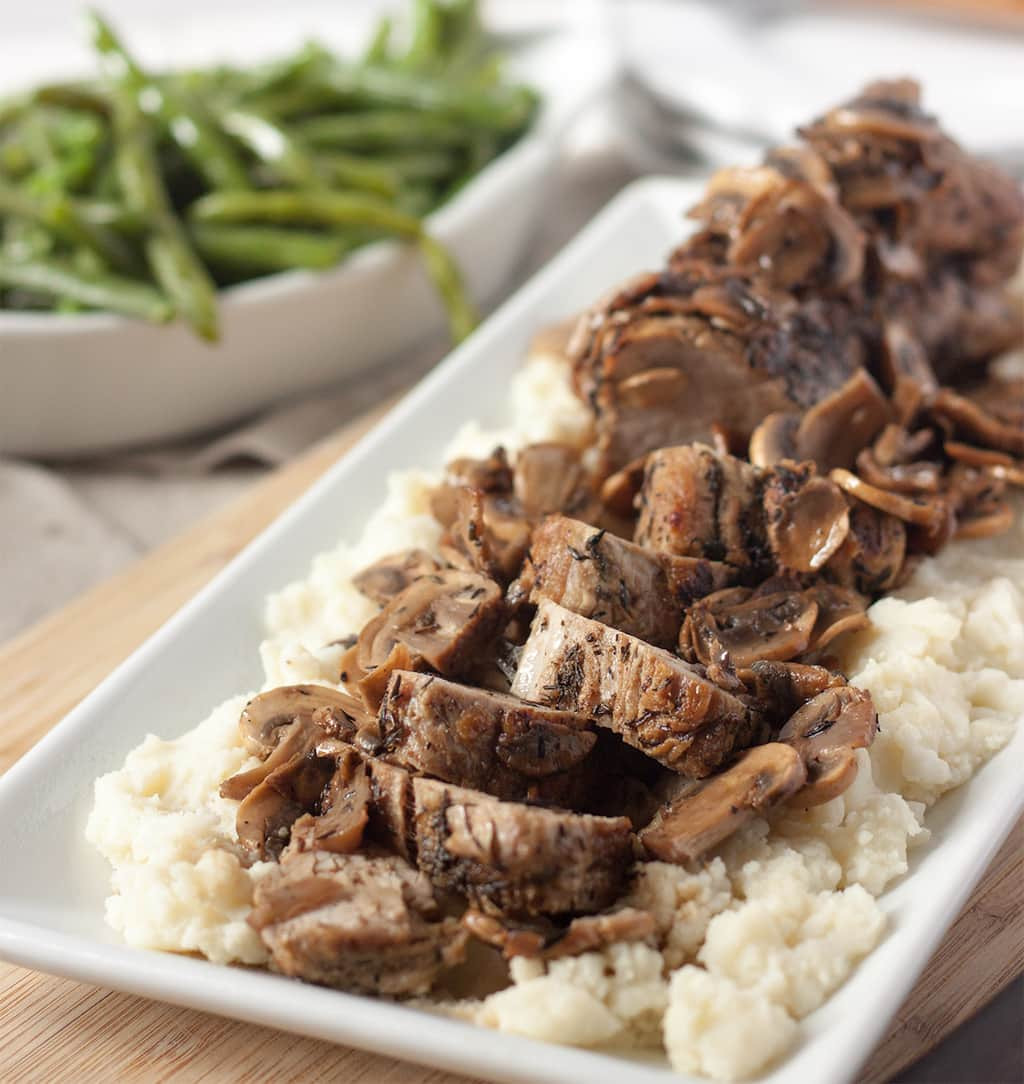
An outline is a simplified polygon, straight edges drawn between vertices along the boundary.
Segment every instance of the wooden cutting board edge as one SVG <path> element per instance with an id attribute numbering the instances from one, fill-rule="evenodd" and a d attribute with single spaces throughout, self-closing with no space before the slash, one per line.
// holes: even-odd
<path id="1" fill-rule="evenodd" d="M 344 1072 L 346 1078 L 402 1084 L 459 1084 L 462 1078 L 325 1043 L 166 1005 L 0 964 L 0 1079 L 7 1081 L 197 1080 L 215 1074 L 217 1080 L 245 1082 L 311 1079 Z M 387 403 L 323 441 L 299 459 L 264 478 L 234 502 L 0 647 L 0 772 L 10 766 L 365 433 L 389 408 Z M 926 1053 L 1024 971 L 1024 819 L 1017 824 L 857 1080 L 863 1084 L 883 1084 Z"/>

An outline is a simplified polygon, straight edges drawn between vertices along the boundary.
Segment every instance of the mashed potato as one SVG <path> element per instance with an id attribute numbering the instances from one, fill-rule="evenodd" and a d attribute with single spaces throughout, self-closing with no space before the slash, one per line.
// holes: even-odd
<path id="1" fill-rule="evenodd" d="M 652 911 L 657 923 L 656 945 L 628 944 L 553 962 L 513 960 L 509 986 L 483 1000 L 445 1008 L 477 1023 L 543 1040 L 595 1047 L 663 1047 L 676 1070 L 722 1079 L 749 1077 L 777 1059 L 799 1038 L 800 1022 L 837 988 L 883 935 L 884 919 L 875 897 L 907 870 L 909 852 L 927 840 L 926 811 L 944 792 L 966 781 L 982 762 L 1006 744 L 1024 708 L 1024 535 L 1019 523 L 1012 534 L 982 542 L 954 544 L 919 568 L 905 589 L 871 607 L 872 626 L 847 641 L 843 663 L 852 683 L 872 691 L 882 728 L 871 749 L 860 751 L 857 782 L 839 798 L 809 811 L 788 810 L 752 824 L 726 843 L 713 859 L 691 869 L 655 862 L 641 867 L 626 902 Z M 222 779 L 247 765 L 236 724 L 244 695 L 221 705 L 206 721 L 174 741 L 148 737 L 120 769 L 100 779 L 86 835 L 114 867 L 106 920 L 132 945 L 203 954 L 216 962 L 264 963 L 267 952 L 246 922 L 254 885 L 270 865 L 244 866 L 234 835 L 235 804 L 216 793 Z M 412 546 L 435 549 L 440 533 L 427 508 L 434 472 L 409 471 L 390 478 L 386 499 L 356 543 L 345 543 L 315 559 L 309 576 L 269 598 L 266 639 L 261 649 L 267 688 L 292 682 L 331 682 L 341 649 L 324 645 L 358 629 L 375 610 L 351 585 L 352 574 L 382 555 Z M 564 367 L 556 357 L 534 356 L 512 384 L 510 429 L 493 433 L 470 425 L 457 436 L 448 454 L 486 454 L 499 441 L 513 450 L 527 442 L 550 439 L 585 441 L 589 418 L 568 389 Z"/>

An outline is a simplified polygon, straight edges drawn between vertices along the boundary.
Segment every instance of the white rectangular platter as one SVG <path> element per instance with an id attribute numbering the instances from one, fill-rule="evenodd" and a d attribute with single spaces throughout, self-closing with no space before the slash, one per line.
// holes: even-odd
<path id="1" fill-rule="evenodd" d="M 261 682 L 257 650 L 264 596 L 305 572 L 313 556 L 342 537 L 353 538 L 382 497 L 384 477 L 391 470 L 437 461 L 453 430 L 473 416 L 490 425 L 502 423 L 504 390 L 536 329 L 573 313 L 632 271 L 658 266 L 685 230 L 680 212 L 698 196 L 694 182 L 652 179 L 628 188 L 572 243 L 420 384 L 381 424 L 0 780 L 0 955 L 23 966 L 499 1081 L 606 1084 L 661 1084 L 680 1079 L 662 1063 L 546 1045 L 422 1013 L 409 1008 L 293 982 L 277 976 L 125 947 L 103 924 L 107 865 L 82 839 L 95 776 L 116 767 L 148 731 L 171 737 L 193 726 L 216 702 Z M 934 839 L 914 854 L 910 873 L 881 899 L 890 923 L 886 938 L 835 996 L 802 1024 L 802 1041 L 792 1056 L 762 1079 L 778 1084 L 842 1084 L 852 1081 L 1024 805 L 1024 726 L 1012 742 L 961 789 L 942 800 L 929 817 Z"/>

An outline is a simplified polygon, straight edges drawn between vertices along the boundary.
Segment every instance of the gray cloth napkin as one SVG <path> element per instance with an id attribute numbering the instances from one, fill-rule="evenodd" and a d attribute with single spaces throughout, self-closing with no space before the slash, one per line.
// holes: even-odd
<path id="1" fill-rule="evenodd" d="M 438 339 L 327 391 L 285 404 L 230 429 L 171 445 L 125 452 L 85 461 L 48 465 L 0 457 L 0 642 L 240 494 L 270 469 L 283 464 L 325 436 L 416 381 L 445 354 L 446 343 Z M 526 261 L 508 287 L 508 293 L 551 257 L 612 195 L 635 175 L 610 141 L 603 117 L 596 115 L 578 127 L 553 185 L 548 207 Z"/>

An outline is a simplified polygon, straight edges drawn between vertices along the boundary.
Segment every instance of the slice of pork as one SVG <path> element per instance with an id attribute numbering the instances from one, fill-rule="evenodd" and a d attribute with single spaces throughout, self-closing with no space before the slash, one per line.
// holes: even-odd
<path id="1" fill-rule="evenodd" d="M 463 960 L 467 935 L 456 919 L 442 916 L 429 879 L 397 857 L 313 851 L 292 853 L 256 885 L 250 921 L 270 951 L 273 968 L 286 975 L 352 992 L 401 996 L 428 994 L 441 972 Z"/>
<path id="2" fill-rule="evenodd" d="M 684 611 L 696 600 L 736 581 L 736 570 L 721 562 L 655 552 L 585 523 L 560 515 L 546 519 L 533 533 L 529 561 L 521 578 L 534 603 L 546 597 L 583 616 L 590 617 L 660 646 L 673 644 Z"/>
<path id="3" fill-rule="evenodd" d="M 501 801 L 489 795 L 424 778 L 412 779 L 418 865 L 437 886 L 466 894 L 472 905 L 488 914 L 534 915 L 583 914 L 600 911 L 611 905 L 623 891 L 634 851 L 631 824 L 626 818 L 605 818 Z"/>
<path id="4" fill-rule="evenodd" d="M 398 671 L 393 674 L 379 711 L 382 756 L 411 770 L 430 775 L 447 782 L 484 791 L 502 798 L 554 801 L 567 795 L 573 781 L 566 776 L 581 764 L 595 744 L 596 735 L 589 729 L 586 717 L 525 702 L 513 696 L 453 683 L 435 675 Z"/>
<path id="5" fill-rule="evenodd" d="M 713 772 L 739 749 L 751 743 L 760 730 L 760 719 L 748 704 L 706 679 L 696 667 L 659 648 L 593 620 L 586 619 L 547 599 L 540 601 L 512 688 L 514 695 L 593 718 L 601 726 L 608 727 L 629 743 L 673 770 L 703 777 Z"/>
<path id="6" fill-rule="evenodd" d="M 640 509 L 635 535 L 637 544 L 662 552 L 726 562 L 737 567 L 764 564 L 767 548 L 761 506 L 762 476 L 755 467 L 735 457 L 718 453 L 706 445 L 694 444 L 662 448 L 648 455 L 643 483 L 638 500 Z"/>
<path id="7" fill-rule="evenodd" d="M 699 857 L 722 842 L 750 820 L 765 813 L 797 793 L 805 782 L 807 774 L 801 754 L 789 745 L 775 742 L 748 749 L 728 768 L 716 775 L 698 782 L 682 783 L 673 797 L 656 815 L 650 824 L 639 833 L 640 840 L 649 856 L 663 861 L 683 864 Z"/>

